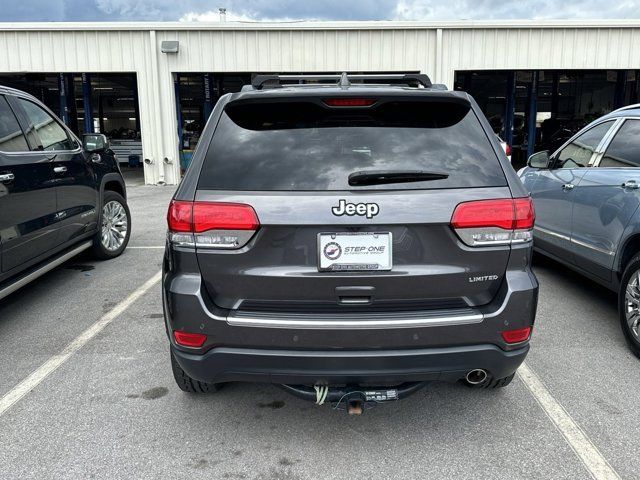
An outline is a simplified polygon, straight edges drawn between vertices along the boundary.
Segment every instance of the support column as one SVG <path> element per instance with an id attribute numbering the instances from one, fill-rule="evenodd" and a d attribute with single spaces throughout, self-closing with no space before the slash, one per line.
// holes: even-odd
<path id="1" fill-rule="evenodd" d="M 205 73 L 203 81 L 204 85 L 204 112 L 203 125 L 206 123 L 213 109 L 212 94 L 212 79 L 210 73 Z"/>
<path id="2" fill-rule="evenodd" d="M 552 78 L 552 88 L 551 111 L 551 118 L 558 118 L 559 102 L 559 73 L 554 71 Z"/>
<path id="3" fill-rule="evenodd" d="M 65 74 L 63 73 L 58 73 L 58 82 L 60 107 L 60 117 L 66 125 L 69 125 L 69 112 L 67 98 L 67 88 Z"/>
<path id="4" fill-rule="evenodd" d="M 534 153 L 536 136 L 537 99 L 539 72 L 535 70 L 532 74 L 532 78 L 529 90 L 528 100 L 529 100 L 527 119 L 527 127 L 528 131 L 527 140 L 527 159 Z"/>
<path id="5" fill-rule="evenodd" d="M 82 73 L 82 88 L 84 111 L 84 133 L 94 133 L 93 116 L 92 95 L 90 74 L 86 73 Z"/>
<path id="6" fill-rule="evenodd" d="M 180 74 L 176 73 L 174 77 L 174 91 L 176 102 L 175 101 L 177 120 L 178 148 L 181 152 L 183 148 L 183 132 L 182 123 L 183 125 L 182 116 L 180 98 Z"/>
<path id="7" fill-rule="evenodd" d="M 67 91 L 66 99 L 67 103 L 68 117 L 68 122 L 67 124 L 70 128 L 75 134 L 79 134 L 78 121 L 77 107 L 76 103 L 75 90 L 74 75 L 71 73 L 65 73 L 65 84 Z"/>
<path id="8" fill-rule="evenodd" d="M 509 71 L 507 74 L 507 84 L 505 96 L 506 97 L 504 129 L 505 127 L 505 137 L 504 139 L 511 147 L 513 143 L 513 134 L 515 102 L 516 84 L 515 71 Z"/>
<path id="9" fill-rule="evenodd" d="M 625 100 L 625 89 L 627 77 L 627 70 L 619 70 L 617 71 L 613 108 L 614 110 L 624 106 Z"/>

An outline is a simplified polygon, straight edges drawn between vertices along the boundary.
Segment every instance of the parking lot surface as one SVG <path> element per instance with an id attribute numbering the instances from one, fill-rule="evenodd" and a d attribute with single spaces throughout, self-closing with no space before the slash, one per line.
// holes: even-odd
<path id="1" fill-rule="evenodd" d="M 76 258 L 0 302 L 0 395 L 4 400 L 45 363 L 56 365 L 0 414 L 0 478 L 182 478 L 267 479 L 474 478 L 638 478 L 640 363 L 627 349 L 618 324 L 615 295 L 552 262 L 536 258 L 536 271 L 541 285 L 538 313 L 527 367 L 542 383 L 548 396 L 539 396 L 519 374 L 509 387 L 495 391 L 472 390 L 461 385 L 434 383 L 405 400 L 378 406 L 357 417 L 294 398 L 273 385 L 231 384 L 215 395 L 195 396 L 182 393 L 173 382 L 163 321 L 159 282 L 140 290 L 160 270 L 165 231 L 164 212 L 174 190 L 170 187 L 131 186 L 128 193 L 134 224 L 129 248 L 119 259 L 99 263 L 87 255 Z M 60 355 L 68 345 L 102 319 L 108 322 L 63 359 Z M 568 430 L 552 421 L 554 408 L 569 422 Z M 571 426 L 578 428 L 579 438 L 570 435 Z M 130 304 L 121 302 L 137 292 Z"/>

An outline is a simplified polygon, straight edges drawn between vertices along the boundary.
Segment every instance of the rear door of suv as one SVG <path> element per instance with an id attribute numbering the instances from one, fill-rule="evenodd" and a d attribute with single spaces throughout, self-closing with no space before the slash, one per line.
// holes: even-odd
<path id="1" fill-rule="evenodd" d="M 473 231 L 467 236 L 487 241 L 482 247 L 466 245 L 451 227 L 452 217 L 459 203 L 512 197 L 497 152 L 467 98 L 444 91 L 438 95 L 390 98 L 303 97 L 282 95 L 241 99 L 227 103 L 207 151 L 196 189 L 194 212 L 198 261 L 210 299 L 219 307 L 247 312 L 304 314 L 395 311 L 469 307 L 488 304 L 497 292 L 506 269 L 511 248 L 490 242 L 496 232 Z M 227 230 L 215 231 L 216 224 Z M 211 201 L 217 206 L 209 211 Z"/>

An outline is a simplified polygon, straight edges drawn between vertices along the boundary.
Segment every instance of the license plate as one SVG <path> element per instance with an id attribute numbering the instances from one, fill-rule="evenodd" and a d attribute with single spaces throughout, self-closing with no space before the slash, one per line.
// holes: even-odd
<path id="1" fill-rule="evenodd" d="M 355 232 L 353 233 L 322 233 L 318 235 L 319 261 L 318 267 L 320 271 L 344 271 L 357 270 L 361 271 L 376 270 L 392 270 L 392 234 L 388 232 Z"/>

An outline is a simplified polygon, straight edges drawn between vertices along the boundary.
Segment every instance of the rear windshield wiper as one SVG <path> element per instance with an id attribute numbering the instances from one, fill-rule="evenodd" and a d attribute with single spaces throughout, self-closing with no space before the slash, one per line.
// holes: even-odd
<path id="1" fill-rule="evenodd" d="M 377 171 L 362 171 L 351 173 L 348 178 L 349 186 L 362 186 L 386 184 L 416 182 L 447 179 L 449 175 L 444 173 L 422 171 L 418 170 L 381 170 Z"/>

